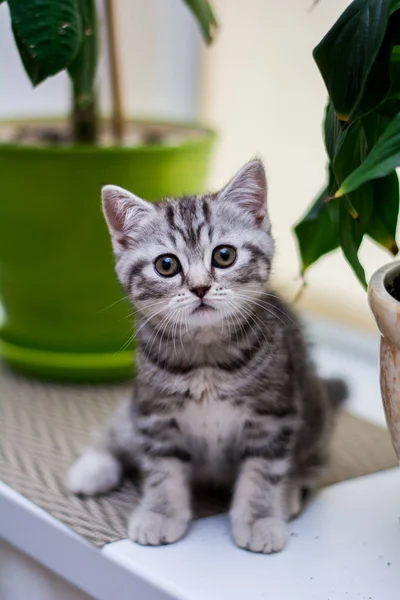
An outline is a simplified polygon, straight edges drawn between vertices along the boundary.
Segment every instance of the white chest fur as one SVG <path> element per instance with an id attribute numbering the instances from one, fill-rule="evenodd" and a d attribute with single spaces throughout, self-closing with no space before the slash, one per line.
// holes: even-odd
<path id="1" fill-rule="evenodd" d="M 226 448 L 233 448 L 239 440 L 244 418 L 243 412 L 236 408 L 227 400 L 217 400 L 211 395 L 204 393 L 202 401 L 190 402 L 179 416 L 180 427 L 191 450 L 199 460 L 207 465 L 207 470 L 218 470 L 220 465 L 226 458 Z"/>

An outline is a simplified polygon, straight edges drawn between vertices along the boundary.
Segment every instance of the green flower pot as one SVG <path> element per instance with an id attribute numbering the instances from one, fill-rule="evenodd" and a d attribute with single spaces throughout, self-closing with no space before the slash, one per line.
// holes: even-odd
<path id="1" fill-rule="evenodd" d="M 0 144 L 0 299 L 3 314 L 0 320 L 0 354 L 11 366 L 28 375 L 70 381 L 96 381 L 119 380 L 132 377 L 134 366 L 131 307 L 125 299 L 114 272 L 114 264 L 109 235 L 101 212 L 100 191 L 102 185 L 110 183 L 127 188 L 146 199 L 154 201 L 164 196 L 200 192 L 204 189 L 214 138 L 212 133 L 201 130 L 198 136 L 177 145 L 133 147 L 80 147 L 74 146 L 46 147 Z"/>

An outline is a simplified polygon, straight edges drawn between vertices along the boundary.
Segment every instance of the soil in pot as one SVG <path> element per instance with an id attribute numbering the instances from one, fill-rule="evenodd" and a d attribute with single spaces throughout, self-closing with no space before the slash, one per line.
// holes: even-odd
<path id="1" fill-rule="evenodd" d="M 64 121 L 55 120 L 46 123 L 34 121 L 2 124 L 0 131 L 0 144 L 13 144 L 44 147 L 55 147 L 75 145 L 70 133 L 70 129 Z M 196 139 L 207 137 L 208 132 L 194 128 L 172 124 L 139 122 L 126 122 L 124 130 L 124 138 L 120 146 L 130 148 L 152 146 L 175 146 Z M 93 145 L 101 147 L 110 147 L 115 146 L 111 125 L 108 119 L 100 122 L 98 133 L 98 141 Z"/>
<path id="2" fill-rule="evenodd" d="M 386 279 L 385 282 L 385 287 L 389 294 L 395 299 L 400 302 L 400 275 L 394 274 L 396 275 L 391 275 L 389 274 Z"/>

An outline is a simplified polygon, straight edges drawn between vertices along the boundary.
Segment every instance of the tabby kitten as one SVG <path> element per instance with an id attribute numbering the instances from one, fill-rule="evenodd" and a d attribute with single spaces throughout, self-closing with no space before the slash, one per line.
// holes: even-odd
<path id="1" fill-rule="evenodd" d="M 129 537 L 137 543 L 155 545 L 173 542 L 184 536 L 191 519 L 191 484 L 206 481 L 233 488 L 230 516 L 233 538 L 238 546 L 256 552 L 272 553 L 283 549 L 287 540 L 286 521 L 300 512 L 304 492 L 314 489 L 327 457 L 327 450 L 334 414 L 345 394 L 343 383 L 318 378 L 310 361 L 300 327 L 292 313 L 268 286 L 274 247 L 266 205 L 266 177 L 261 161 L 255 160 L 246 165 L 220 193 L 170 199 L 152 205 L 125 190 L 111 185 L 103 187 L 103 210 L 111 233 L 118 277 L 138 311 L 138 371 L 131 400 L 123 406 L 95 444 L 80 457 L 69 473 L 69 488 L 77 494 L 92 495 L 107 492 L 119 485 L 126 465 L 138 465 L 143 475 L 142 499 L 129 520 Z"/>

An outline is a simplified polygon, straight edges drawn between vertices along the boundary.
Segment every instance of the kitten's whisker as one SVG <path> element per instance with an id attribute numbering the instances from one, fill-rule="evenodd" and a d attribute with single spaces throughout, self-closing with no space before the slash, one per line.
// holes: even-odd
<path id="1" fill-rule="evenodd" d="M 235 332 L 236 337 L 237 351 L 238 356 L 239 354 L 239 340 L 237 327 L 235 326 L 234 332 Z M 236 323 L 238 324 L 241 329 L 242 327 L 240 320 L 236 314 L 235 313 L 231 313 L 233 314 L 231 315 L 235 322 Z M 238 308 L 234 307 L 236 311 L 238 310 L 236 309 Z"/>
<path id="2" fill-rule="evenodd" d="M 248 336 L 248 332 L 246 330 L 244 326 L 239 318 L 237 318 L 237 321 L 239 325 L 242 335 L 245 334 L 247 339 L 248 344 L 250 345 L 250 341 Z M 242 314 L 244 313 L 240 310 L 240 306 L 238 305 L 236 306 L 232 303 L 234 307 L 237 312 L 239 312 L 240 316 L 244 315 Z M 252 330 L 254 334 L 257 339 L 257 336 L 253 329 Z M 252 328 L 252 327 L 250 323 L 249 324 L 251 328 Z M 247 318 L 243 319 L 246 320 L 246 319 Z"/>
<path id="3" fill-rule="evenodd" d="M 176 355 L 176 342 L 174 332 L 174 327 L 176 323 L 174 320 L 175 315 L 176 315 L 179 308 L 176 308 L 172 314 L 171 313 L 171 317 L 169 321 L 166 325 L 166 327 L 168 326 L 167 344 L 168 346 L 170 335 L 172 338 L 173 345 L 174 351 L 174 355 Z M 160 338 L 160 343 L 162 338 L 163 333 Z"/>
<path id="4" fill-rule="evenodd" d="M 228 315 L 228 319 L 227 317 L 226 321 L 228 328 L 229 346 L 230 347 L 232 339 L 230 324 L 230 315 Z M 225 309 L 224 304 L 222 304 L 222 305 Z"/>
<path id="5" fill-rule="evenodd" d="M 276 309 L 278 312 L 282 314 L 297 327 L 299 327 L 299 324 L 294 321 L 286 312 L 277 306 L 261 299 L 258 299 L 260 302 L 265 303 L 267 307 Z M 280 300 L 281 299 L 277 296 L 274 297 L 277 298 Z"/>
<path id="6" fill-rule="evenodd" d="M 161 326 L 155 331 L 154 338 L 154 342 L 159 335 L 159 342 L 158 355 L 160 358 L 161 352 L 161 345 L 165 332 L 168 331 L 168 334 L 166 342 L 166 346 L 168 347 L 169 339 L 171 333 L 170 326 L 176 313 L 178 309 L 177 308 L 173 309 L 169 309 L 169 313 Z M 152 346 L 150 350 L 151 353 Z"/>
<path id="7" fill-rule="evenodd" d="M 161 313 L 165 310 L 169 310 L 165 307 L 164 307 L 158 311 L 154 312 L 149 316 L 142 322 L 140 322 L 140 326 L 136 328 L 135 336 L 135 338 L 138 334 L 148 322 Z"/>
<path id="8" fill-rule="evenodd" d="M 252 321 L 262 334 L 268 345 L 270 342 L 265 334 L 263 327 L 266 327 L 269 334 L 271 335 L 271 332 L 264 322 L 255 315 L 255 314 L 238 303 L 233 303 L 237 311 L 245 315 L 245 318 L 249 324 L 253 332 L 258 340 L 258 336 L 252 327 L 251 322 Z M 256 318 L 259 322 L 257 324 Z M 263 326 L 262 328 L 259 323 Z M 247 320 L 246 318 L 247 314 Z"/>
<path id="9" fill-rule="evenodd" d="M 175 344 L 176 339 L 177 329 L 179 321 L 178 319 L 175 319 L 175 322 L 172 323 L 171 331 L 172 335 L 173 346 L 174 350 L 174 355 L 177 356 L 176 343 Z M 175 313 L 174 317 L 176 315 L 176 311 Z"/>
<path id="10" fill-rule="evenodd" d="M 164 304 L 165 301 L 163 300 L 159 300 L 149 305 L 147 305 L 139 309 L 137 309 L 130 313 L 126 318 L 133 318 L 135 314 L 139 313 L 143 313 L 144 308 L 145 309 L 148 309 L 154 306 L 161 305 L 159 304 Z"/>
<path id="11" fill-rule="evenodd" d="M 171 309 L 167 309 L 168 311 L 167 315 L 165 315 L 157 325 L 151 335 L 150 338 L 146 344 L 144 351 L 145 355 L 147 352 L 147 347 L 151 341 L 151 345 L 149 349 L 148 354 L 151 354 L 152 349 L 155 341 L 156 341 L 158 335 L 163 327 L 164 324 L 168 323 L 169 320 L 171 316 Z M 158 355 L 160 355 L 161 349 L 162 334 L 160 337 L 160 343 Z"/>
<path id="12" fill-rule="evenodd" d="M 185 324 L 186 334 L 187 334 L 189 338 L 190 336 L 188 328 L 188 314 L 186 310 L 184 314 L 185 316 Z"/>
<path id="13" fill-rule="evenodd" d="M 252 304 L 260 307 L 267 311 L 271 315 L 278 319 L 284 327 L 287 327 L 287 323 L 286 323 L 275 313 L 271 310 L 276 308 L 289 320 L 296 325 L 297 325 L 288 315 L 273 305 L 262 301 L 258 301 L 251 297 L 243 294 L 236 293 L 236 296 L 243 299 Z"/>
<path id="14" fill-rule="evenodd" d="M 181 317 L 180 319 L 180 341 L 181 347 L 185 356 L 187 360 L 189 360 L 188 356 L 186 352 L 186 350 L 183 343 L 182 334 L 182 329 L 183 323 Z"/>
<path id="15" fill-rule="evenodd" d="M 266 342 L 269 343 L 269 341 L 263 330 L 260 326 L 255 320 L 253 314 L 238 303 L 230 299 L 231 304 L 237 312 L 239 312 L 243 319 L 247 322 L 256 338 L 258 341 L 258 333 L 253 329 L 252 322 L 262 334 Z"/>
<path id="16" fill-rule="evenodd" d="M 125 343 L 115 354 L 115 356 L 124 351 L 137 336 L 141 330 L 147 323 L 148 321 L 161 312 L 162 312 L 163 308 L 161 310 L 151 315 L 142 323 L 140 327 L 136 328 L 132 335 L 129 338 Z"/>
<path id="17" fill-rule="evenodd" d="M 258 295 L 263 295 L 275 298 L 279 300 L 282 299 L 277 295 L 270 292 L 259 290 L 261 289 L 254 288 L 250 288 L 241 286 L 237 286 L 233 285 L 232 287 L 231 285 L 231 289 L 236 291 L 237 290 L 243 292 L 253 292 L 257 294 Z"/>
<path id="18" fill-rule="evenodd" d="M 273 296 L 277 298 L 281 298 L 278 294 L 274 294 L 265 284 L 264 287 L 258 288 L 260 287 L 255 288 L 251 288 L 246 285 L 238 286 L 233 285 L 232 287 L 234 287 L 237 289 L 244 289 L 247 291 L 251 291 L 259 293 L 267 294 Z"/>
<path id="19" fill-rule="evenodd" d="M 221 321 L 221 338 L 223 338 L 223 334 L 224 328 L 223 330 L 224 325 L 225 315 L 225 307 L 223 303 L 222 304 L 222 311 L 223 313 Z"/>
<path id="20" fill-rule="evenodd" d="M 100 313 L 104 312 L 110 309 L 117 304 L 125 300 L 129 300 L 129 296 L 125 296 L 121 298 L 114 302 L 108 306 L 100 310 Z"/>
<path id="21" fill-rule="evenodd" d="M 269 303 L 265 301 L 260 298 L 256 298 L 252 296 L 248 296 L 242 292 L 238 293 L 235 292 L 237 296 L 241 296 L 246 299 L 250 301 L 257 301 L 261 304 L 266 308 L 271 308 L 276 310 L 280 313 L 297 327 L 300 325 L 294 321 L 287 313 L 277 306 L 273 304 Z M 279 297 L 271 294 L 266 293 L 262 293 L 263 296 L 270 296 L 275 298 L 280 299 Z M 282 321 L 280 322 L 285 325 L 287 325 Z M 276 315 L 273 315 L 278 318 L 280 318 Z"/>
<path id="22" fill-rule="evenodd" d="M 169 318 L 170 314 L 170 308 L 166 307 L 167 314 L 161 318 L 161 319 L 154 329 L 151 333 L 149 340 L 148 340 L 144 349 L 144 353 L 146 354 L 148 346 L 151 342 L 149 353 L 151 353 L 152 348 L 156 339 L 158 331 L 159 331 L 167 319 Z"/>
<path id="23" fill-rule="evenodd" d="M 125 350 L 130 344 L 133 340 L 135 336 L 133 333 L 129 338 L 117 352 L 115 352 L 114 357 L 118 356 L 121 352 L 125 351 Z"/>

